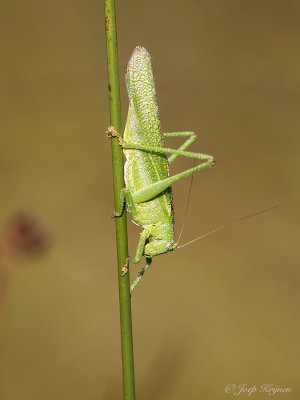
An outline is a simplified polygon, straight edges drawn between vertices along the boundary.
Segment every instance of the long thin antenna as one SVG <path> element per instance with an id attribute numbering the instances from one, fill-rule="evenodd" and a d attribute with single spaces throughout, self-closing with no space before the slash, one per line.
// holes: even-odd
<path id="1" fill-rule="evenodd" d="M 180 233 L 178 239 L 177 244 L 179 243 L 182 235 L 185 223 L 187 219 L 188 210 L 190 201 L 192 186 L 194 175 L 193 173 L 191 176 L 190 182 L 189 189 L 186 206 L 185 208 L 185 212 L 183 222 L 182 224 Z M 194 167 L 196 163 L 196 161 L 195 160 L 194 163 Z"/>
<path id="2" fill-rule="evenodd" d="M 268 212 L 273 210 L 279 207 L 279 205 L 276 205 L 269 208 L 256 212 L 240 218 L 232 222 L 227 224 L 221 225 L 210 231 L 186 243 L 178 247 L 177 246 L 177 250 L 184 247 L 189 245 L 205 237 L 209 236 L 214 233 L 235 224 L 243 221 L 249 218 Z"/>

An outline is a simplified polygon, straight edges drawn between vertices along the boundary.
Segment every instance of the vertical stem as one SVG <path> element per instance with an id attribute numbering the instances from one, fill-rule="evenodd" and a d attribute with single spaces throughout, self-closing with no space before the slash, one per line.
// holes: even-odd
<path id="1" fill-rule="evenodd" d="M 129 272 L 122 277 L 122 269 L 126 262 L 128 255 L 128 246 L 126 216 L 124 211 L 123 216 L 115 219 L 116 227 L 116 235 L 118 266 L 119 299 L 120 307 L 121 342 L 122 352 L 123 388 L 123 396 L 124 400 L 135 400 L 134 368 L 132 328 L 130 285 Z M 114 0 L 105 0 L 105 22 L 107 49 L 109 92 L 110 120 L 110 124 L 115 127 L 118 132 L 121 132 L 121 122 L 120 99 L 119 78 L 117 44 L 117 38 L 115 8 L 115 4 Z M 115 209 L 119 209 L 120 195 L 120 191 L 124 187 L 123 164 L 123 152 L 116 138 L 112 138 L 112 157 L 114 188 Z"/>

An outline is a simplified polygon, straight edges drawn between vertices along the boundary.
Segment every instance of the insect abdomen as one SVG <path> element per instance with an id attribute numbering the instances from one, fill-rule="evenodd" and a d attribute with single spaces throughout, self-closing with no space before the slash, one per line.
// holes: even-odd
<path id="1" fill-rule="evenodd" d="M 146 49 L 142 47 L 136 47 L 127 65 L 126 78 L 128 93 L 130 101 L 129 110 L 124 135 L 125 142 L 153 146 L 163 147 L 164 145 L 160 129 L 159 113 L 157 102 L 150 55 Z M 161 180 L 168 178 L 169 175 L 167 157 L 163 154 L 157 154 L 134 149 L 124 151 L 127 159 L 125 166 L 125 173 L 126 185 L 132 194 L 138 190 L 146 187 Z M 154 224 L 167 217 L 173 221 L 172 199 L 171 188 L 168 188 L 160 195 L 155 198 L 143 203 L 136 204 L 132 215 L 135 222 L 140 225 Z"/>

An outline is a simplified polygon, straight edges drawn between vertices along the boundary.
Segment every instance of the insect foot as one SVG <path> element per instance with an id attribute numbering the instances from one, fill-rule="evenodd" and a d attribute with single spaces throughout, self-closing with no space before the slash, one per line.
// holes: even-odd
<path id="1" fill-rule="evenodd" d="M 117 211 L 112 212 L 111 216 L 111 220 L 116 220 L 114 219 L 121 217 L 123 215 L 124 205 L 121 213 L 115 212 Z"/>
<path id="2" fill-rule="evenodd" d="M 109 126 L 107 129 L 106 133 L 106 137 L 110 138 L 114 137 L 118 137 L 120 136 L 115 127 L 113 126 Z"/>
<path id="3" fill-rule="evenodd" d="M 114 126 L 109 126 L 106 132 L 106 137 L 111 138 L 117 138 L 120 146 L 123 146 L 125 143 L 122 137 L 118 132 Z"/>
<path id="4" fill-rule="evenodd" d="M 126 275 L 128 271 L 128 267 L 126 266 L 125 265 L 122 269 L 122 274 L 121 275 L 122 277 Z"/>

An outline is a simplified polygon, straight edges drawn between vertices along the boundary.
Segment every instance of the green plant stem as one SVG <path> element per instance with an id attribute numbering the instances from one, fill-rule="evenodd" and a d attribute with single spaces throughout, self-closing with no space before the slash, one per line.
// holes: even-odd
<path id="1" fill-rule="evenodd" d="M 119 296 L 120 308 L 121 342 L 122 354 L 123 386 L 123 400 L 135 400 L 134 366 L 131 309 L 130 284 L 129 272 L 124 276 L 122 276 L 122 269 L 125 265 L 128 254 L 128 243 L 127 234 L 126 213 L 124 212 L 122 216 L 115 219 L 116 229 L 116 236 L 118 267 Z M 115 127 L 118 132 L 121 132 L 120 90 L 119 85 L 118 57 L 117 46 L 117 38 L 115 8 L 115 4 L 114 0 L 105 0 L 105 23 L 107 50 L 109 92 L 110 124 Z M 112 157 L 114 188 L 114 193 L 115 209 L 119 209 L 120 191 L 124 187 L 123 162 L 123 152 L 118 143 L 117 138 L 112 138 Z"/>

